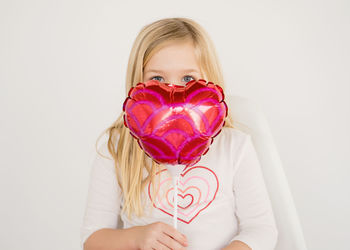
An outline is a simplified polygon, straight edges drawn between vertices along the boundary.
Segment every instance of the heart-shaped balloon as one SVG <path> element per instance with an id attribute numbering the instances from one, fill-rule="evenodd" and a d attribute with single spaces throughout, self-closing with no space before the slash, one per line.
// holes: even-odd
<path id="1" fill-rule="evenodd" d="M 214 137 L 218 135 L 225 123 L 224 119 L 227 115 L 227 106 L 224 100 L 224 93 L 220 86 L 202 79 L 189 81 L 185 86 L 159 82 L 158 80 L 150 80 L 144 83 L 140 82 L 129 90 L 128 96 L 123 103 L 124 119 L 124 125 L 129 128 L 131 135 L 137 139 L 139 145 L 147 155 L 154 159 L 158 164 L 162 163 L 174 165 L 179 164 L 191 166 L 198 162 L 202 156 L 208 151 Z"/>

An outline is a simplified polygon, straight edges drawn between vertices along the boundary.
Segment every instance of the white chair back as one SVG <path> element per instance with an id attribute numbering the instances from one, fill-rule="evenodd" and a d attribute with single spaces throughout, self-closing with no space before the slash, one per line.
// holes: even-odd
<path id="1" fill-rule="evenodd" d="M 246 133 L 250 134 L 261 164 L 262 170 L 271 201 L 278 229 L 279 233 L 278 240 L 275 250 L 307 250 L 300 223 L 294 203 L 278 152 L 276 147 L 266 118 L 259 105 L 248 98 L 234 95 L 226 95 L 225 100 L 232 115 L 236 127 Z"/>

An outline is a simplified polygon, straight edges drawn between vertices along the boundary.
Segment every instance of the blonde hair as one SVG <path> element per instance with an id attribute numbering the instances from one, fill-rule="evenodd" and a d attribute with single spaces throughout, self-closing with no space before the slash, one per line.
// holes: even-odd
<path id="1" fill-rule="evenodd" d="M 138 83 L 143 81 L 143 69 L 154 53 L 155 53 L 168 44 L 174 42 L 193 41 L 195 49 L 195 54 L 199 63 L 201 72 L 205 80 L 212 82 L 218 85 L 225 91 L 224 81 L 220 63 L 212 41 L 206 31 L 197 23 L 191 19 L 187 18 L 164 18 L 149 24 L 143 27 L 134 41 L 129 58 L 126 79 L 125 99 L 127 97 L 129 89 Z M 122 212 L 127 212 L 129 219 L 132 213 L 142 216 L 144 211 L 141 202 L 141 195 L 146 185 L 152 182 L 154 192 L 154 181 L 157 171 L 161 169 L 161 165 L 157 164 L 154 160 L 149 161 L 148 157 L 140 147 L 137 142 L 130 134 L 128 128 L 125 127 L 123 117 L 124 112 L 122 111 L 112 125 L 102 132 L 98 138 L 96 144 L 96 150 L 98 141 L 102 135 L 108 134 L 108 151 L 113 157 L 117 176 L 117 180 L 123 194 L 124 202 Z M 231 114 L 229 110 L 224 126 L 234 128 Z M 143 180 L 143 172 L 144 168 L 148 171 L 148 176 Z M 119 135 L 118 145 L 115 147 L 118 136 Z"/>

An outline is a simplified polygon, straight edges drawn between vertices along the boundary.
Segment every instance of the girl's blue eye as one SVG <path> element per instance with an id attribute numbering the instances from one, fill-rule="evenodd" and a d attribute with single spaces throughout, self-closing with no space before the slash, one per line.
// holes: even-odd
<path id="1" fill-rule="evenodd" d="M 187 81 L 185 79 L 185 82 L 190 82 L 188 81 L 194 80 L 194 77 L 193 77 L 189 75 L 187 76 L 185 76 L 184 79 L 186 78 L 189 79 L 187 77 L 193 78 L 192 79 Z"/>

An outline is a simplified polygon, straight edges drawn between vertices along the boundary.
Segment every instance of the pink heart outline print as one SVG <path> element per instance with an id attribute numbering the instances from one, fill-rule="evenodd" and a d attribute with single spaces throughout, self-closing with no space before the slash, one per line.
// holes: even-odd
<path id="1" fill-rule="evenodd" d="M 219 185 L 219 181 L 214 171 L 204 166 L 193 166 L 191 167 L 187 167 L 181 175 L 178 187 L 178 220 L 188 224 L 192 222 L 195 218 L 211 204 L 214 200 L 218 191 Z M 172 179 L 170 175 L 165 176 L 167 169 L 164 169 L 156 173 L 160 175 L 160 182 L 155 193 L 156 197 L 152 197 L 151 186 L 151 181 L 148 186 L 148 194 L 153 206 L 168 215 L 173 216 L 173 212 L 174 188 L 172 183 Z M 170 188 L 164 184 L 170 184 L 171 188 Z"/>

